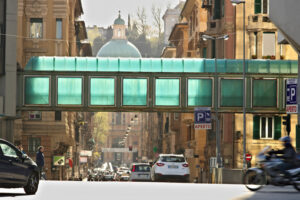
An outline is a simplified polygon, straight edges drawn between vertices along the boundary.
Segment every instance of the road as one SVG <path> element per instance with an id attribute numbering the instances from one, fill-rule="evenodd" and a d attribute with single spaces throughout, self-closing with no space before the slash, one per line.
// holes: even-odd
<path id="1" fill-rule="evenodd" d="M 39 189 L 36 195 L 29 196 L 25 195 L 23 189 L 0 189 L 0 199 L 5 200 L 9 199 L 20 200 L 82 200 L 102 199 L 111 200 L 138 200 L 136 199 L 149 200 L 157 199 L 160 200 L 197 200 L 201 199 L 218 200 L 225 200 L 229 199 L 238 200 L 283 200 L 281 199 L 288 200 L 300 199 L 300 192 L 298 192 L 292 187 L 286 187 L 282 188 L 269 186 L 256 193 L 248 191 L 243 185 L 225 185 L 203 184 L 158 183 L 147 183 L 125 182 L 83 182 L 45 181 L 41 181 Z"/>

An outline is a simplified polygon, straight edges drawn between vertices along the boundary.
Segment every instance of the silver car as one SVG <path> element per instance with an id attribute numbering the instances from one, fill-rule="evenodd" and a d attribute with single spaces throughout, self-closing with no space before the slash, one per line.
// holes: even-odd
<path id="1" fill-rule="evenodd" d="M 130 181 L 151 181 L 151 173 L 150 175 L 151 166 L 149 164 L 145 163 L 133 163 L 131 167 Z"/>

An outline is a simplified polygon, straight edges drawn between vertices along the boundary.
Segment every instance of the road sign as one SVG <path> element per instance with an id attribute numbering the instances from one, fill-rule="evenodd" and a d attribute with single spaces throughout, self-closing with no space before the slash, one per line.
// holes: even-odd
<path id="1" fill-rule="evenodd" d="M 63 156 L 53 156 L 53 165 L 56 166 L 64 166 L 65 164 L 65 157 Z"/>
<path id="2" fill-rule="evenodd" d="M 252 155 L 248 153 L 246 153 L 245 157 L 246 155 L 246 161 L 249 162 L 252 160 Z"/>
<path id="3" fill-rule="evenodd" d="M 197 129 L 211 129 L 211 108 L 207 107 L 199 107 L 194 109 L 194 119 L 195 123 L 194 128 Z"/>
<path id="4" fill-rule="evenodd" d="M 296 113 L 298 112 L 297 97 L 297 79 L 287 79 L 286 90 L 286 112 L 289 113 Z"/>

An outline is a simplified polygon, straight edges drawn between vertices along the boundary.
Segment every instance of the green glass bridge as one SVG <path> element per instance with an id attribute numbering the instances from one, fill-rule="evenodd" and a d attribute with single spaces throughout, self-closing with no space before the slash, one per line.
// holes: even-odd
<path id="1" fill-rule="evenodd" d="M 194 107 L 212 107 L 212 111 L 217 104 L 219 112 L 242 112 L 243 98 L 242 60 L 229 60 L 223 59 L 217 60 L 217 73 L 215 73 L 215 59 L 172 59 L 150 58 L 98 58 L 76 57 L 32 57 L 23 71 L 18 72 L 18 110 L 28 110 L 51 111 L 57 110 L 66 111 L 131 111 L 152 112 L 157 111 L 180 112 L 193 112 Z M 298 77 L 298 61 L 274 60 L 246 60 L 246 74 L 247 102 L 246 111 L 252 113 L 285 113 L 285 89 L 286 79 Z M 213 98 L 218 91 L 218 99 Z"/>

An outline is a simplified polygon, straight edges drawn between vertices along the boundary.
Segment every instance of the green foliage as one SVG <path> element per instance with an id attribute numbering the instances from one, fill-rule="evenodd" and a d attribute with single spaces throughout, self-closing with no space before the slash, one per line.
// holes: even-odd
<path id="1" fill-rule="evenodd" d="M 108 117 L 108 113 L 100 112 L 96 113 L 95 113 L 92 120 L 94 125 L 93 136 L 93 137 L 95 140 L 95 145 L 98 146 L 102 146 L 106 141 L 107 136 L 109 132 L 110 126 L 109 127 Z"/>

